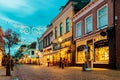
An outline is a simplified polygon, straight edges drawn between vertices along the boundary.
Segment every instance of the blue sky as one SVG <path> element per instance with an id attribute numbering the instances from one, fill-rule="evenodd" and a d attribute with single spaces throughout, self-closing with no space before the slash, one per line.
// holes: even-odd
<path id="1" fill-rule="evenodd" d="M 9 28 L 13 29 L 13 31 L 17 31 L 20 35 L 21 33 L 22 45 L 25 41 L 25 43 L 35 41 L 36 41 L 38 36 L 39 38 L 46 29 L 46 25 L 50 24 L 53 19 L 54 18 L 58 15 L 59 11 L 59 9 L 60 7 L 65 5 L 68 0 L 0 0 L 0 26 L 2 26 L 3 31 L 4 31 Z M 30 32 L 26 32 L 26 30 L 30 30 Z M 19 47 L 14 47 L 17 48 Z"/>

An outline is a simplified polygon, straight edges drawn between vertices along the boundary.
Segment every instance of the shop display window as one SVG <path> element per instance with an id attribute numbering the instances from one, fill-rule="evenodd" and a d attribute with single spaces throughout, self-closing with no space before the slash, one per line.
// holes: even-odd
<path id="1" fill-rule="evenodd" d="M 109 60 L 109 50 L 108 46 L 104 47 L 95 48 L 95 62 L 108 62 Z"/>
<path id="2" fill-rule="evenodd" d="M 78 51 L 77 56 L 77 62 L 84 62 L 85 60 L 85 52 L 83 51 Z"/>

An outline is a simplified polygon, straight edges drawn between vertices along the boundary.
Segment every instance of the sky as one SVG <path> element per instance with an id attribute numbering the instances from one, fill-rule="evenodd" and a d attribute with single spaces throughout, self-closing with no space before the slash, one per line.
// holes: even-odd
<path id="1" fill-rule="evenodd" d="M 30 43 L 37 40 L 37 38 L 41 37 L 41 36 L 44 32 L 46 29 L 46 25 L 50 24 L 53 19 L 58 15 L 60 11 L 59 10 L 60 7 L 65 5 L 66 4 L 68 0 L 0 0 L 0 26 L 2 27 L 3 31 L 6 31 L 8 29 L 12 29 L 14 31 L 18 32 L 21 36 L 21 43 L 19 44 Z M 20 47 L 18 46 L 16 46 L 12 48 L 12 54 L 14 54 L 15 50 L 16 50 Z"/>

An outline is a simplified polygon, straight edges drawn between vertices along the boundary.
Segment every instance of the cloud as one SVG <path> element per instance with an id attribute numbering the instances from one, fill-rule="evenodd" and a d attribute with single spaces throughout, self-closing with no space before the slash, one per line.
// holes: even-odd
<path id="1" fill-rule="evenodd" d="M 21 17 L 25 17 L 26 15 L 30 15 L 34 13 L 36 10 L 36 8 L 28 4 L 29 3 L 25 0 L 11 0 L 3 1 L 5 0 L 0 0 L 0 6 L 1 8 L 0 9 L 1 13 L 5 13 L 6 12 L 15 14 L 17 16 Z"/>
<path id="2" fill-rule="evenodd" d="M 4 21 L 8 23 L 16 23 L 21 24 L 21 23 L 8 17 L 2 14 L 0 14 L 0 20 Z"/>

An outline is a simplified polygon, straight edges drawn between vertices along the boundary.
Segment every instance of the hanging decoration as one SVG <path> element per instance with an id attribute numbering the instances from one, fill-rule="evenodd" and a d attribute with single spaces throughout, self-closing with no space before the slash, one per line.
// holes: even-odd
<path id="1" fill-rule="evenodd" d="M 46 30 L 46 27 L 33 26 L 29 26 L 21 24 L 20 24 L 13 22 L 7 21 L 0 19 L 0 23 L 1 22 L 11 25 L 15 28 L 19 28 L 21 34 L 22 33 L 23 33 L 27 35 L 28 34 L 38 35 L 42 34 L 42 32 Z"/>

